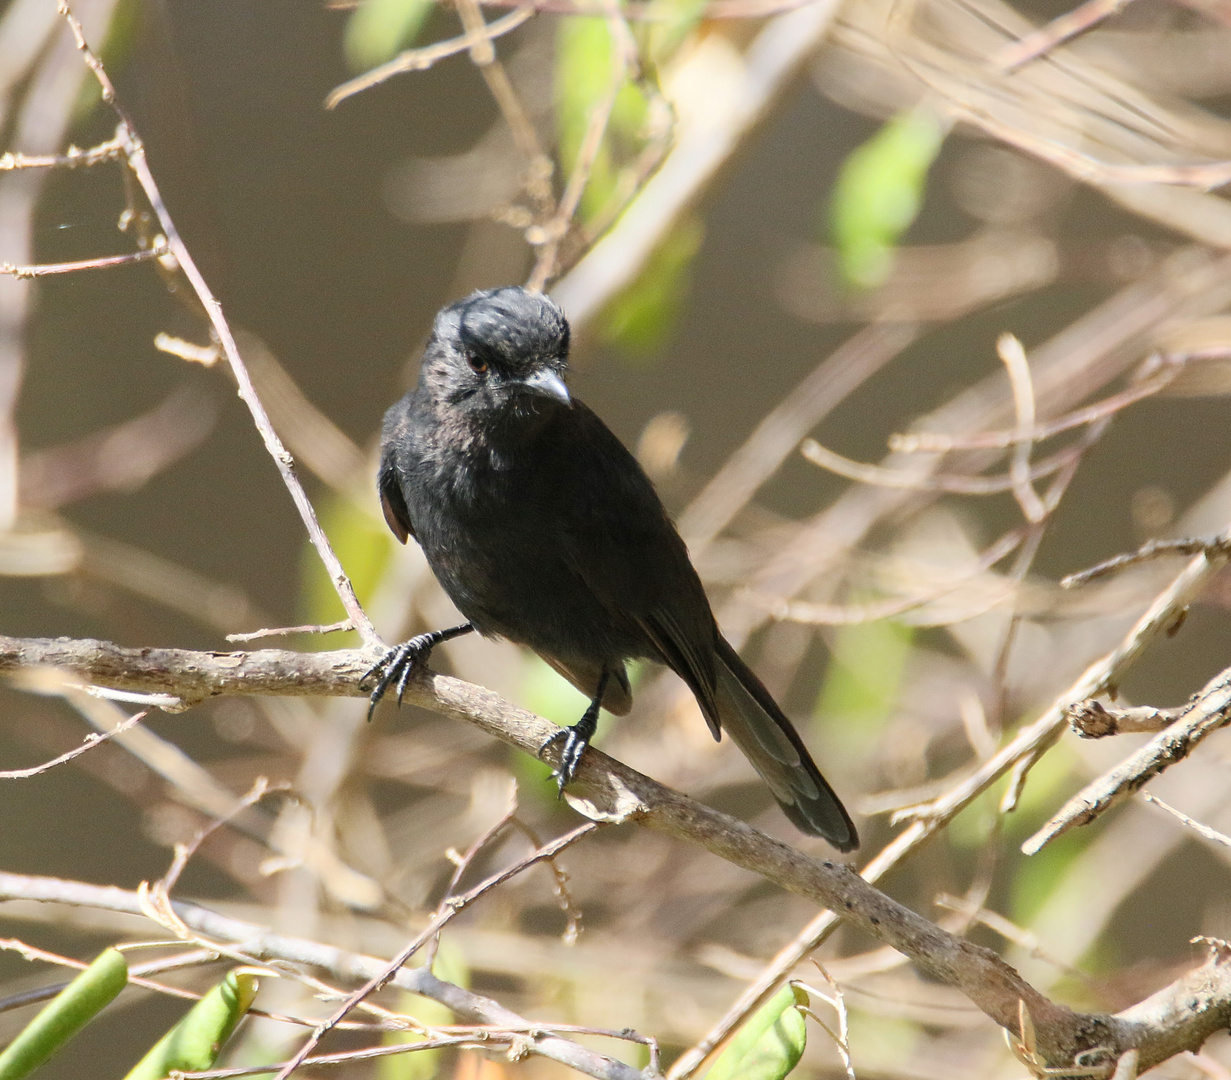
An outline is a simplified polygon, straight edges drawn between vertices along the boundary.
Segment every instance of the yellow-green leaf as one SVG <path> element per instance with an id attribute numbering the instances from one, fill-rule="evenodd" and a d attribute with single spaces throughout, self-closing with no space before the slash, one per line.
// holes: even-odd
<path id="1" fill-rule="evenodd" d="M 788 985 L 781 990 L 750 1018 L 734 1036 L 705 1075 L 705 1080 L 781 1080 L 791 1072 L 802 1056 L 806 1043 L 805 1018 L 799 1007 L 807 1003 L 805 992 Z"/>
<path id="2" fill-rule="evenodd" d="M 127 983 L 128 969 L 124 956 L 112 947 L 102 953 L 51 1000 L 0 1054 L 0 1080 L 20 1080 L 49 1059 L 117 996 Z"/>
<path id="3" fill-rule="evenodd" d="M 363 71 L 389 60 L 413 43 L 431 11 L 433 0 L 364 0 L 348 18 L 344 36 L 344 53 L 352 71 Z"/>
<path id="4" fill-rule="evenodd" d="M 204 1071 L 212 1068 L 221 1050 L 252 1003 L 257 989 L 257 978 L 249 972 L 231 971 L 224 979 L 201 998 L 178 1024 L 167 1033 L 127 1075 L 126 1080 L 164 1080 L 173 1071 Z"/>
<path id="5" fill-rule="evenodd" d="M 935 113 L 923 107 L 903 112 L 890 119 L 875 135 L 849 154 L 840 171 L 830 207 L 831 228 L 844 278 L 854 286 L 866 288 L 881 284 L 890 273 L 896 243 L 918 214 L 929 170 L 942 145 L 947 128 Z"/>

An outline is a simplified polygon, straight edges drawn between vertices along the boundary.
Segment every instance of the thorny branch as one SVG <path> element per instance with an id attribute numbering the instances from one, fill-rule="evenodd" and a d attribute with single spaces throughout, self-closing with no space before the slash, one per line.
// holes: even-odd
<path id="1" fill-rule="evenodd" d="M 742 822 L 697 803 L 595 751 L 584 757 L 576 784 L 585 796 L 570 795 L 569 802 L 595 821 L 633 822 L 699 846 L 788 890 L 827 907 L 858 928 L 904 953 L 933 978 L 958 988 L 1000 1026 L 1016 1031 L 1023 1002 L 1035 1028 L 1038 1053 L 1049 1062 L 1066 1065 L 1097 1049 L 1108 1064 L 1130 1049 L 1138 1050 L 1144 1068 L 1187 1046 L 1194 1048 L 1231 1019 L 1231 965 L 1224 949 L 1218 949 L 1208 963 L 1122 1015 L 1078 1014 L 1042 995 L 992 952 L 958 938 L 894 901 L 842 864 L 810 858 Z M 365 653 L 300 654 L 275 650 L 220 655 L 180 650 L 128 649 L 97 641 L 0 638 L 0 673 L 43 663 L 66 668 L 89 680 L 115 681 L 124 688 L 168 692 L 186 701 L 221 693 L 302 694 L 308 686 L 319 694 L 360 696 L 358 681 L 366 666 Z M 464 720 L 528 753 L 536 754 L 555 726 L 477 686 L 430 672 L 420 672 L 407 689 L 408 701 L 448 717 Z M 1196 985 L 1206 988 L 1201 999 L 1190 998 Z M 5 876 L 0 875 L 0 895 L 5 895 Z"/>

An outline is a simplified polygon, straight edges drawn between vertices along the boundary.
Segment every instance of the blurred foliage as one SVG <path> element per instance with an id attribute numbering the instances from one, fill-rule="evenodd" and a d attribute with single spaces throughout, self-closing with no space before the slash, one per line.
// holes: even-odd
<path id="1" fill-rule="evenodd" d="M 781 1080 L 795 1068 L 806 1046 L 806 1023 L 801 1008 L 809 1003 L 806 992 L 792 985 L 784 987 L 750 1017 L 731 1039 L 705 1076 L 705 1080 Z"/>
<path id="2" fill-rule="evenodd" d="M 567 18 L 559 21 L 556 37 L 555 94 L 555 114 L 562 174 L 567 178 L 574 171 L 592 116 L 610 94 L 615 69 L 615 48 L 607 21 L 597 18 Z M 615 97 L 603 141 L 592 165 L 578 211 L 583 222 L 589 222 L 607 209 L 616 192 L 620 169 L 643 147 L 649 106 L 644 88 L 626 76 Z"/>
<path id="3" fill-rule="evenodd" d="M 677 322 L 688 293 L 692 267 L 704 239 L 704 223 L 698 215 L 688 215 L 680 219 L 658 246 L 635 281 L 608 304 L 601 316 L 600 333 L 603 341 L 631 359 L 647 359 L 664 345 Z"/>
<path id="4" fill-rule="evenodd" d="M 831 659 L 814 710 L 815 721 L 824 727 L 830 738 L 845 739 L 861 749 L 873 742 L 897 706 L 904 670 L 913 646 L 915 632 L 911 627 L 886 619 L 839 627 L 832 644 Z"/>
<path id="5" fill-rule="evenodd" d="M 413 45 L 433 7 L 433 0 L 362 0 L 347 19 L 343 40 L 345 58 L 352 72 L 361 72 L 390 60 L 403 50 Z"/>
<path id="6" fill-rule="evenodd" d="M 894 250 L 901 236 L 914 221 L 921 206 L 928 173 L 944 141 L 946 127 L 931 109 L 920 107 L 899 113 L 884 124 L 870 139 L 849 154 L 838 175 L 829 209 L 830 226 L 837 249 L 841 271 L 847 283 L 858 288 L 871 288 L 884 282 L 892 267 Z"/>
<path id="7" fill-rule="evenodd" d="M 432 1080 L 441 1070 L 445 1052 L 441 1050 L 424 1050 L 380 1058 L 377 1063 L 376 1072 L 377 1080 Z M 411 1018 L 427 1027 L 447 1026 L 457 1022 L 451 1010 L 439 1003 L 412 993 L 401 992 L 396 1009 L 397 1013 Z M 448 939 L 440 939 L 432 970 L 437 977 L 456 986 L 467 988 L 470 984 L 470 972 L 463 955 Z M 422 1041 L 423 1037 L 411 1031 L 388 1033 L 384 1039 L 385 1046 Z"/>

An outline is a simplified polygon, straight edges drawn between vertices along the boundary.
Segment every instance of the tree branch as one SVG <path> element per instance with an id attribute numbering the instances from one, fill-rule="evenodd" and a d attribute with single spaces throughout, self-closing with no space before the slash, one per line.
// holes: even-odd
<path id="1" fill-rule="evenodd" d="M 1114 768 L 1095 780 L 1074 797 L 1022 847 L 1029 855 L 1074 827 L 1087 824 L 1112 807 L 1126 800 L 1159 773 L 1187 757 L 1204 738 L 1226 725 L 1231 716 L 1231 668 L 1220 673 L 1201 690 L 1171 724 Z"/>
<path id="2" fill-rule="evenodd" d="M 673 791 L 593 749 L 584 756 L 575 786 L 585 795 L 568 797 L 578 811 L 596 820 L 631 821 L 697 845 L 790 891 L 832 909 L 853 925 L 908 956 L 931 977 L 958 988 L 999 1025 L 1015 1033 L 1022 1003 L 1034 1024 L 1037 1052 L 1050 1064 L 1060 1067 L 1097 1052 L 1109 1065 L 1130 1049 L 1138 1049 L 1142 1070 L 1183 1049 L 1195 1049 L 1212 1032 L 1231 1022 L 1231 954 L 1219 947 L 1206 965 L 1121 1015 L 1079 1014 L 1043 996 L 994 953 L 954 936 L 880 892 L 844 864 L 813 859 L 750 826 Z M 121 689 L 174 694 L 187 704 L 220 694 L 362 695 L 358 682 L 371 660 L 359 650 L 313 653 L 272 650 L 217 654 L 173 649 L 127 649 L 108 642 L 65 639 L 0 639 L 0 674 L 49 664 Z M 411 703 L 472 724 L 532 755 L 557 728 L 481 687 L 424 670 L 411 681 L 405 696 Z"/>
<path id="3" fill-rule="evenodd" d="M 539 1025 L 525 1019 L 495 1001 L 437 978 L 427 967 L 401 969 L 390 979 L 390 984 L 444 1004 L 464 1022 L 524 1030 L 532 1034 L 527 1041 L 534 1052 L 601 1080 L 646 1080 L 641 1071 L 561 1037 L 545 1033 Z M 312 966 L 343 980 L 369 980 L 385 972 L 389 962 L 304 939 L 277 935 L 260 926 L 231 918 L 194 903 L 176 900 L 171 902 L 176 916 L 190 929 L 210 939 L 237 944 L 248 955 L 259 961 L 279 961 Z M 27 900 L 91 908 L 148 917 L 148 910 L 138 892 L 53 878 L 0 872 L 0 900 Z"/>

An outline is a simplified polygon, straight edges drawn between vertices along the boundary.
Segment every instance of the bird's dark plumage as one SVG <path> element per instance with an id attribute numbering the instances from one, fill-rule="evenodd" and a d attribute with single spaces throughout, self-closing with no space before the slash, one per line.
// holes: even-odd
<path id="1" fill-rule="evenodd" d="M 501 636 L 530 647 L 595 703 L 565 739 L 560 781 L 568 781 L 592 733 L 599 705 L 621 715 L 632 706 L 625 661 L 645 657 L 668 665 L 689 684 L 715 737 L 725 729 L 761 775 L 791 821 L 808 834 L 823 836 L 843 852 L 859 844 L 853 823 L 813 762 L 798 734 L 766 690 L 721 635 L 683 543 L 640 465 L 596 415 L 566 391 L 569 326 L 557 306 L 540 294 L 514 287 L 475 293 L 438 313 L 416 387 L 386 413 L 378 482 L 386 521 L 401 541 L 415 536 L 444 589 L 469 622 L 466 626 L 421 637 L 393 651 L 377 668 L 373 703 L 438 641 L 472 628 L 487 636 Z"/>

